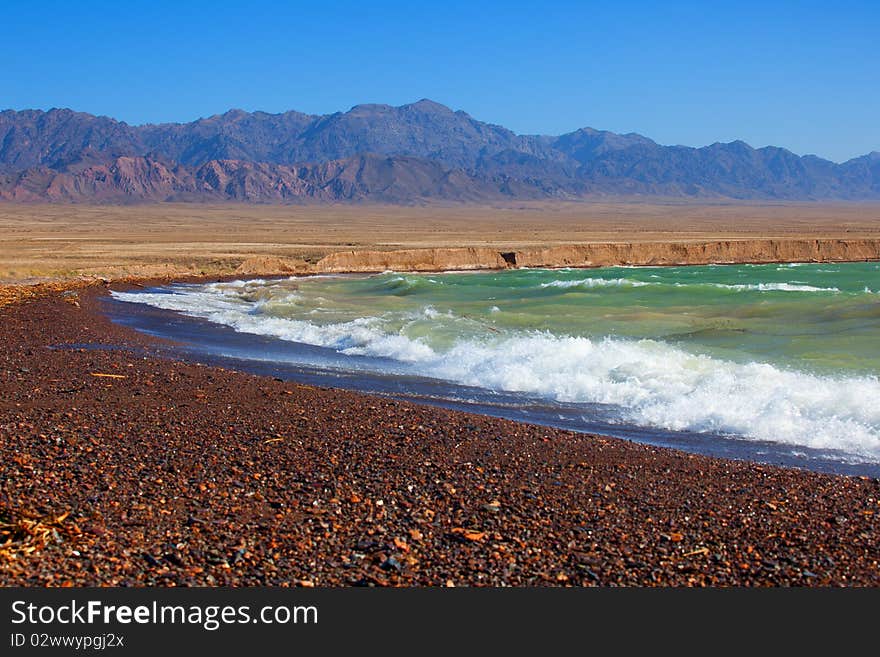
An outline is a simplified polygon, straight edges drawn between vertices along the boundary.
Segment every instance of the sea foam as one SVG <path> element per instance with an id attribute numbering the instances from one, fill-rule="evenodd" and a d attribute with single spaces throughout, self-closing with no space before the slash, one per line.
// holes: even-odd
<path id="1" fill-rule="evenodd" d="M 459 339 L 443 350 L 432 348 L 425 339 L 408 337 L 403 328 L 392 332 L 381 316 L 327 324 L 265 315 L 230 291 L 243 289 L 219 286 L 177 287 L 173 293 L 112 293 L 116 299 L 177 311 L 248 333 L 330 348 L 347 355 L 390 359 L 400 364 L 396 371 L 494 390 L 526 393 L 557 401 L 607 404 L 616 408 L 621 420 L 648 427 L 716 433 L 813 448 L 842 450 L 858 460 L 880 462 L 880 380 L 874 376 L 829 376 L 796 371 L 765 363 L 739 363 L 697 354 L 656 340 L 594 339 L 532 331 L 506 331 L 486 337 Z M 436 316 L 432 307 L 423 316 Z"/>
<path id="2" fill-rule="evenodd" d="M 655 283 L 634 280 L 623 278 L 608 279 L 600 278 L 584 278 L 586 279 L 566 280 L 556 280 L 539 284 L 543 288 L 570 288 L 579 287 L 586 288 L 609 287 L 640 287 L 650 285 L 654 285 Z"/>
<path id="3" fill-rule="evenodd" d="M 584 288 L 625 287 L 666 286 L 679 288 L 698 287 L 711 287 L 739 291 L 770 292 L 803 292 L 838 293 L 841 289 L 834 287 L 819 287 L 806 284 L 780 283 L 760 283 L 748 284 L 700 283 L 666 283 L 659 281 L 642 281 L 624 278 L 605 279 L 601 278 L 584 278 L 586 279 L 558 280 L 540 283 L 540 288 Z"/>

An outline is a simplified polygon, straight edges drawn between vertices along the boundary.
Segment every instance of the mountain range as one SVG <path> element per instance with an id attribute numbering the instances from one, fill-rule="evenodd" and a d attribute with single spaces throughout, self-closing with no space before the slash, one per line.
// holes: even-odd
<path id="1" fill-rule="evenodd" d="M 292 111 L 279 114 L 233 110 L 189 123 L 133 126 L 107 117 L 61 109 L 0 112 L 0 199 L 18 201 L 88 202 L 201 201 L 286 202 L 319 201 L 377 201 L 395 203 L 513 199 L 572 199 L 602 196 L 648 196 L 782 200 L 880 200 L 880 151 L 838 164 L 812 155 L 800 156 L 779 147 L 753 148 L 740 140 L 703 147 L 663 146 L 637 133 L 621 134 L 587 128 L 559 136 L 519 135 L 503 127 L 486 123 L 427 99 L 398 107 L 370 104 L 327 115 L 310 115 Z"/>

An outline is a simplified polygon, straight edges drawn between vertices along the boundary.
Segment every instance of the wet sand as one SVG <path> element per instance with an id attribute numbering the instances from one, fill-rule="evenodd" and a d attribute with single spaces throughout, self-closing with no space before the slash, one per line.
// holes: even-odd
<path id="1" fill-rule="evenodd" d="M 0 308 L 0 388 L 0 546 L 0 584 L 7 585 L 584 585 L 874 585 L 880 584 L 880 480 L 828 475 L 720 459 L 328 389 L 311 387 L 163 358 L 161 343 L 108 322 L 98 311 L 97 297 L 106 290 L 97 285 L 66 296 L 51 288 Z"/>

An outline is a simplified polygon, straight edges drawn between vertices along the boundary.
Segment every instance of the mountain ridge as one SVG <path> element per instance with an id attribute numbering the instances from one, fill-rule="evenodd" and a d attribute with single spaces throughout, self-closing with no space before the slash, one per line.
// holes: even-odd
<path id="1" fill-rule="evenodd" d="M 360 104 L 345 112 L 314 116 L 293 110 L 275 114 L 234 109 L 187 123 L 131 125 L 111 118 L 65 109 L 0 111 L 0 199 L 19 201 L 89 202 L 124 202 L 182 200 L 272 202 L 372 200 L 395 203 L 507 199 L 578 198 L 625 195 L 775 200 L 880 200 L 880 152 L 874 151 L 839 164 L 813 155 L 800 156 L 777 146 L 754 148 L 741 140 L 698 147 L 661 145 L 638 133 L 621 134 L 585 127 L 563 135 L 519 135 L 502 126 L 476 120 L 467 113 L 424 99 L 406 105 Z"/>

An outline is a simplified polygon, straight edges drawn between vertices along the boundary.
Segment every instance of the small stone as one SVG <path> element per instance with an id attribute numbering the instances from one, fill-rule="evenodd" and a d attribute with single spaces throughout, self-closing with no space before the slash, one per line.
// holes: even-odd
<path id="1" fill-rule="evenodd" d="M 393 556 L 389 556 L 380 566 L 383 570 L 393 570 L 397 572 L 401 571 L 403 567 L 401 563 Z"/>
<path id="2" fill-rule="evenodd" d="M 452 529 L 452 533 L 464 540 L 473 542 L 482 540 L 486 534 L 483 532 L 457 527 Z"/>
<path id="3" fill-rule="evenodd" d="M 173 552 L 169 552 L 163 556 L 164 560 L 172 564 L 172 565 L 180 567 L 184 565 L 184 563 L 180 556 Z"/>

